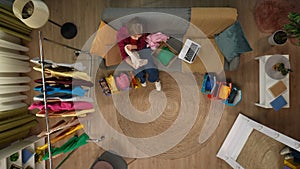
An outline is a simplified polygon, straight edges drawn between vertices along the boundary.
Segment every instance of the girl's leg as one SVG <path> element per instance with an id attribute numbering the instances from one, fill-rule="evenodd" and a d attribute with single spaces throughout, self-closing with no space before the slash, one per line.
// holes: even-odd
<path id="1" fill-rule="evenodd" d="M 298 150 L 291 149 L 291 154 L 294 158 L 294 162 L 299 163 L 300 163 L 300 152 L 296 151 Z"/>
<path id="2" fill-rule="evenodd" d="M 155 82 L 159 81 L 159 74 L 158 69 L 154 68 L 149 68 L 151 69 L 146 69 L 145 71 L 148 75 L 148 81 L 151 82 Z"/>
<path id="3" fill-rule="evenodd" d="M 141 83 L 145 83 L 146 81 L 146 74 L 144 70 L 140 70 L 138 69 L 134 71 L 135 77 L 139 78 Z"/>
<path id="4" fill-rule="evenodd" d="M 155 64 L 154 63 L 152 55 L 152 50 L 150 48 L 147 48 L 143 49 L 139 51 L 138 52 L 141 59 L 147 59 L 148 61 L 149 62 L 145 65 L 141 67 L 141 68 L 145 69 L 144 70 L 153 68 L 157 68 Z"/>

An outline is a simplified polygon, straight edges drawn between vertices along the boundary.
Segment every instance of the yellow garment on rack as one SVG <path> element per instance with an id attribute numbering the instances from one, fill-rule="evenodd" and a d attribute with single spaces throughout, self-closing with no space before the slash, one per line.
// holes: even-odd
<path id="1" fill-rule="evenodd" d="M 68 71 L 70 70 L 59 72 L 60 71 L 55 71 L 55 68 L 52 68 L 48 67 L 46 68 L 45 69 L 45 73 L 52 75 L 50 76 L 61 77 L 71 77 L 84 80 L 88 81 L 92 81 L 91 80 L 90 76 L 86 75 L 88 74 L 84 72 L 74 71 Z M 33 69 L 37 71 L 41 72 L 42 70 L 40 66 L 34 66 Z"/>
<path id="2" fill-rule="evenodd" d="M 73 126 L 66 130 L 61 133 L 52 139 L 51 139 L 50 143 L 53 144 L 59 141 L 72 134 L 76 131 L 83 128 L 84 126 L 82 124 L 78 124 L 75 126 Z M 37 147 L 36 149 L 37 153 L 38 151 L 42 151 L 46 149 L 47 147 L 48 149 L 48 144 L 45 144 L 45 145 Z"/>

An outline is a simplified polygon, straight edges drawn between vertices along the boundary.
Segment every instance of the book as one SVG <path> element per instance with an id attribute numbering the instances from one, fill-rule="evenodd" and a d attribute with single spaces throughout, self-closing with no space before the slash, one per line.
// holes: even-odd
<path id="1" fill-rule="evenodd" d="M 287 102 L 281 94 L 280 96 L 279 96 L 270 102 L 271 105 L 275 111 L 278 111 L 279 110 L 286 105 L 287 105 Z"/>
<path id="2" fill-rule="evenodd" d="M 287 90 L 287 88 L 285 84 L 280 80 L 281 81 L 279 81 L 270 87 L 269 90 L 274 97 L 276 97 L 283 93 L 283 92 Z"/>

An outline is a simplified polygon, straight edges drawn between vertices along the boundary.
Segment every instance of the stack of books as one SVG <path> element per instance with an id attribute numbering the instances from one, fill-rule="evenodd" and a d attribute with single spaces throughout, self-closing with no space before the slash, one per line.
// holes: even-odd
<path id="1" fill-rule="evenodd" d="M 274 109 L 276 111 L 280 110 L 280 109 L 286 105 L 287 105 L 287 102 L 282 95 L 287 89 L 286 85 L 281 81 L 279 81 L 273 85 L 269 88 L 270 93 L 275 97 L 270 103 L 271 105 Z"/>

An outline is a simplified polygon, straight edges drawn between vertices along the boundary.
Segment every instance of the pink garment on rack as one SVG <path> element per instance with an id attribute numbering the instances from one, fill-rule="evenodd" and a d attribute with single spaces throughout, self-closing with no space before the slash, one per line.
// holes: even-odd
<path id="1" fill-rule="evenodd" d="M 147 45 L 149 47 L 153 50 L 156 50 L 158 46 L 159 46 L 162 41 L 166 42 L 169 38 L 169 37 L 160 32 L 156 32 L 158 33 L 148 35 L 146 39 Z"/>
<path id="2" fill-rule="evenodd" d="M 47 103 L 48 110 L 49 109 L 53 111 L 70 110 L 80 110 L 91 109 L 93 108 L 93 104 L 89 102 L 83 102 L 80 101 L 76 102 L 51 102 Z M 44 103 L 40 101 L 39 102 L 35 102 L 30 105 L 28 109 L 31 110 L 35 109 L 36 108 L 40 110 L 44 110 Z"/>

